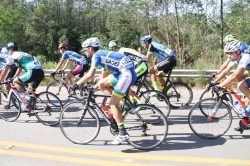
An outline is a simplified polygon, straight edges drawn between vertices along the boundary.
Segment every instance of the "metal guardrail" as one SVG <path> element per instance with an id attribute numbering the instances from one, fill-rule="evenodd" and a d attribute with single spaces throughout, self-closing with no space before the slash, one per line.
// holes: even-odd
<path id="1" fill-rule="evenodd" d="M 211 77 L 212 72 L 213 73 L 217 73 L 219 71 L 217 70 L 182 70 L 176 69 L 178 70 L 173 70 L 171 76 L 172 77 Z M 45 74 L 45 76 L 50 76 L 50 73 L 54 71 L 53 69 L 46 69 L 48 70 L 44 70 Z M 101 70 L 97 70 L 96 75 L 100 75 L 101 74 Z M 67 70 L 65 72 L 67 73 L 71 70 Z M 232 69 L 231 74 L 233 71 Z"/>

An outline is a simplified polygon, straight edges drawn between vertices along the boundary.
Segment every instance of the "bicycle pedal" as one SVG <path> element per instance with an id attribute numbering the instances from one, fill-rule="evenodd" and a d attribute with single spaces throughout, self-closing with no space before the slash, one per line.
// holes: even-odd
<path id="1" fill-rule="evenodd" d="M 33 116 L 35 116 L 36 113 L 32 113 L 30 112 L 26 114 L 30 117 Z"/>

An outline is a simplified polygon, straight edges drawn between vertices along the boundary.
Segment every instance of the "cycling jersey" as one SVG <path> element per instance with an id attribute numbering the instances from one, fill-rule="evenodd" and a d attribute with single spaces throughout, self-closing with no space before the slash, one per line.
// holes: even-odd
<path id="1" fill-rule="evenodd" d="M 153 54 L 153 55 L 157 57 L 161 60 L 165 60 L 167 58 L 171 56 L 174 56 L 174 51 L 171 49 L 161 44 L 159 44 L 155 42 L 151 42 L 148 49 L 148 52 Z"/>
<path id="2" fill-rule="evenodd" d="M 88 62 L 87 59 L 83 56 L 75 52 L 71 51 L 67 51 L 63 53 L 62 58 L 63 60 L 67 60 L 68 59 L 78 65 L 80 64 L 84 65 L 89 63 Z"/>
<path id="3" fill-rule="evenodd" d="M 147 59 L 147 57 L 139 52 L 133 49 L 127 48 L 121 47 L 123 48 L 120 48 L 118 52 L 124 54 L 130 58 L 132 60 L 137 62 L 146 61 Z"/>
<path id="4" fill-rule="evenodd" d="M 99 66 L 100 66 L 104 69 L 102 70 L 105 71 L 118 72 L 119 73 L 125 70 L 129 70 L 132 68 L 134 68 L 133 62 L 125 55 L 121 53 L 109 51 L 103 50 L 99 50 L 93 55 L 92 59 L 91 64 L 92 67 L 96 68 Z"/>
<path id="5" fill-rule="evenodd" d="M 23 69 L 27 72 L 29 70 L 38 69 L 42 69 L 42 66 L 38 59 L 33 57 L 29 54 L 28 53 L 15 51 L 13 54 L 8 57 L 6 61 L 6 65 L 9 66 L 15 63 L 17 63 L 17 65 L 18 67 Z"/>

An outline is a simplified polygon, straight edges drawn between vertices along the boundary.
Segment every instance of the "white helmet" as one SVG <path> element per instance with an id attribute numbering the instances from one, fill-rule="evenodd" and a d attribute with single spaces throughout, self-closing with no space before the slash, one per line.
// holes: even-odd
<path id="1" fill-rule="evenodd" d="M 82 43 L 82 47 L 84 48 L 89 47 L 100 47 L 101 45 L 101 44 L 100 40 L 96 37 L 91 37 L 93 38 L 90 38 L 86 40 Z"/>
<path id="2" fill-rule="evenodd" d="M 238 50 L 240 50 L 240 45 L 241 45 L 240 41 L 236 40 L 237 41 L 232 41 L 226 44 L 224 48 L 224 52 L 227 52 L 225 53 L 230 52 L 234 52 Z"/>

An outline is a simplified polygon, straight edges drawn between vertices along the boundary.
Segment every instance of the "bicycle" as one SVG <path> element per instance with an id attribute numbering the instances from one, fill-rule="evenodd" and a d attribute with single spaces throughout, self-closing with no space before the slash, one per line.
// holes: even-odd
<path id="1" fill-rule="evenodd" d="M 62 70 L 58 71 L 60 72 L 55 73 L 55 75 L 51 75 L 54 81 L 50 82 L 47 86 L 46 91 L 48 92 L 55 93 L 61 101 L 63 106 L 67 104 L 70 100 L 70 97 L 74 97 L 71 93 L 68 87 L 69 87 L 69 85 L 67 81 L 65 76 L 65 72 Z M 56 93 L 54 92 L 54 88 L 51 87 L 58 87 Z M 55 76 L 59 76 L 59 79 L 56 79 Z M 79 93 L 78 91 L 77 93 Z"/>
<path id="2" fill-rule="evenodd" d="M 113 135 L 117 135 L 118 130 L 117 122 L 116 124 L 114 117 L 109 119 L 105 113 L 101 110 L 101 106 L 97 105 L 96 98 L 101 97 L 105 99 L 112 96 L 110 95 L 100 94 L 96 94 L 92 92 L 92 88 L 88 84 L 84 84 L 84 88 L 85 88 L 88 94 L 84 93 L 84 96 L 77 96 L 75 101 L 68 103 L 63 109 L 60 116 L 60 128 L 64 136 L 69 140 L 74 143 L 79 144 L 87 144 L 91 142 L 98 136 L 100 129 L 100 122 L 99 115 L 101 115 L 105 120 L 110 127 L 110 131 Z M 126 132 L 127 130 L 130 135 L 130 139 L 126 141 L 135 148 L 140 149 L 148 150 L 160 145 L 165 139 L 167 135 L 168 131 L 168 125 L 167 120 L 163 113 L 159 109 L 152 105 L 144 104 L 139 104 L 135 106 L 128 100 L 126 95 L 125 99 L 131 109 L 123 111 L 123 114 Z M 138 107 L 142 108 L 137 111 L 135 111 Z"/>
<path id="3" fill-rule="evenodd" d="M 203 99 L 196 103 L 191 109 L 189 113 L 188 119 L 189 125 L 192 131 L 198 136 L 205 139 L 212 139 L 217 138 L 224 135 L 229 129 L 232 123 L 232 110 L 236 113 L 241 120 L 240 120 L 239 124 L 242 129 L 241 134 L 244 130 L 248 130 L 250 129 L 250 125 L 246 126 L 242 123 L 243 115 L 240 113 L 238 111 L 233 105 L 228 97 L 228 93 L 232 94 L 237 101 L 241 104 L 243 108 L 247 108 L 246 107 L 245 103 L 241 100 L 241 97 L 237 95 L 238 94 L 234 92 L 232 88 L 228 88 L 226 87 L 227 90 L 222 90 L 220 93 L 222 94 L 216 94 L 216 97 L 209 98 Z"/>
<path id="4" fill-rule="evenodd" d="M 193 92 L 191 87 L 187 84 L 183 82 L 179 81 L 172 82 L 170 79 L 170 78 L 173 68 L 168 72 L 168 73 L 166 81 L 164 86 L 162 90 L 160 90 L 167 98 L 169 100 L 171 108 L 176 109 L 183 109 L 189 106 L 191 103 L 193 99 Z M 154 88 L 151 84 L 146 78 L 146 76 L 143 76 L 141 80 L 141 84 L 142 83 L 138 88 L 139 90 L 143 87 L 145 88 L 143 89 L 150 90 L 148 89 L 154 90 Z"/>
<path id="5" fill-rule="evenodd" d="M 32 94 L 30 95 L 34 97 L 34 101 L 32 103 L 31 110 L 27 109 L 25 105 L 26 105 L 25 101 L 21 98 L 20 94 L 16 88 L 11 82 L 10 84 L 11 88 L 10 88 L 9 92 L 6 91 L 8 90 L 3 90 L 1 86 L 0 89 L 0 117 L 6 121 L 11 122 L 12 122 L 18 119 L 22 111 L 23 112 L 27 112 L 28 116 L 36 116 L 36 117 L 39 121 L 45 125 L 52 126 L 53 126 L 59 123 L 59 116 L 62 109 L 62 105 L 60 100 L 59 100 L 57 96 L 49 92 L 43 92 L 36 94 Z M 5 104 L 6 101 L 11 104 L 9 108 L 5 108 L 4 104 Z M 8 81 L 6 82 L 0 83 L 0 85 L 6 84 L 9 83 Z"/>

